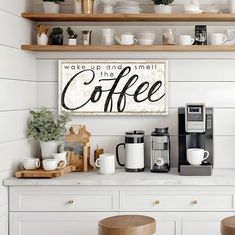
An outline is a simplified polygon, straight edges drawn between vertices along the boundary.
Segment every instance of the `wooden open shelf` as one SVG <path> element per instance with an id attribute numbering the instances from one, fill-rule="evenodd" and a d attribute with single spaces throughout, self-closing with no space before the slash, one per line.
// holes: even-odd
<path id="1" fill-rule="evenodd" d="M 133 45 L 129 46 L 117 45 L 108 46 L 98 45 L 85 46 L 81 45 L 74 46 L 62 45 L 64 46 L 50 45 L 45 46 L 31 45 L 22 45 L 21 49 L 30 51 L 47 52 L 55 52 L 76 51 L 149 51 L 170 52 L 203 52 L 230 51 L 235 51 L 235 46 L 225 46 L 227 45 L 213 46 L 209 45 L 205 46 L 200 46 L 196 45 L 188 46 L 175 45 L 171 46 L 163 45 L 153 45 L 149 46 Z"/>
<path id="2" fill-rule="evenodd" d="M 196 22 L 205 21 L 210 22 L 214 21 L 219 22 L 231 22 L 235 21 L 235 14 L 190 14 L 186 13 L 170 14 L 157 14 L 153 13 L 137 14 L 88 14 L 90 15 L 82 14 L 55 14 L 33 13 L 23 13 L 21 17 L 35 21 L 44 22 L 80 22 L 110 22 L 136 22 L 140 21 L 145 22 Z"/>

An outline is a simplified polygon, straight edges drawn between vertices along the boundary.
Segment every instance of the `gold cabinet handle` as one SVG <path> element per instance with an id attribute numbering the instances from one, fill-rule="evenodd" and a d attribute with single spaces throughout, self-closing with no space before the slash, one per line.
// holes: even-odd
<path id="1" fill-rule="evenodd" d="M 157 199 L 154 203 L 157 205 L 161 204 L 160 203 L 159 199 L 158 201 Z"/>
<path id="2" fill-rule="evenodd" d="M 197 200 L 193 200 L 192 203 L 194 205 L 195 205 L 199 202 Z"/>
<path id="3" fill-rule="evenodd" d="M 68 203 L 69 204 L 73 204 L 75 202 L 73 200 L 69 200 Z"/>

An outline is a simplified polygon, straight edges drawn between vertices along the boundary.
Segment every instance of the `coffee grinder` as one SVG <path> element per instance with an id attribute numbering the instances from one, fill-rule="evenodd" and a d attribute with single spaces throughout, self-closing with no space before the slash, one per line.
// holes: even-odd
<path id="1" fill-rule="evenodd" d="M 178 170 L 180 175 L 197 176 L 209 176 L 212 174 L 213 164 L 213 108 L 206 108 L 204 104 L 187 104 L 186 107 L 180 107 L 178 110 L 178 127 L 179 155 Z M 187 148 L 198 148 L 203 149 L 209 151 L 209 158 L 203 161 L 201 165 L 190 165 L 187 160 Z"/>

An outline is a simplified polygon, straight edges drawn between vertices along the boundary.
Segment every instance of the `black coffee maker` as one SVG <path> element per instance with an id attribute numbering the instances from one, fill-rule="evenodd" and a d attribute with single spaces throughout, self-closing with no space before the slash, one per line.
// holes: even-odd
<path id="1" fill-rule="evenodd" d="M 213 164 L 213 108 L 206 108 L 204 104 L 187 104 L 186 107 L 180 107 L 178 110 L 178 125 L 179 157 L 178 168 L 180 175 L 203 175 L 207 176 L 212 174 Z M 198 148 L 203 149 L 209 151 L 209 156 L 202 164 L 197 166 L 188 164 L 190 163 L 187 160 L 187 150 L 193 148 Z"/>

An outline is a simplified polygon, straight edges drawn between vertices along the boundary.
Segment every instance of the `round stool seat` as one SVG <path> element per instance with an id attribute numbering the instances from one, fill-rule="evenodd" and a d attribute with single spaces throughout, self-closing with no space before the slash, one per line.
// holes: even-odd
<path id="1" fill-rule="evenodd" d="M 147 216 L 135 215 L 120 215 L 122 216 L 117 216 L 106 218 L 100 221 L 99 224 L 99 235 L 153 235 L 156 231 L 156 223 L 155 219 L 152 218 Z"/>
<path id="2" fill-rule="evenodd" d="M 232 217 L 228 217 L 222 220 L 221 223 L 221 235 L 235 235 L 235 216 L 230 216 Z"/>

